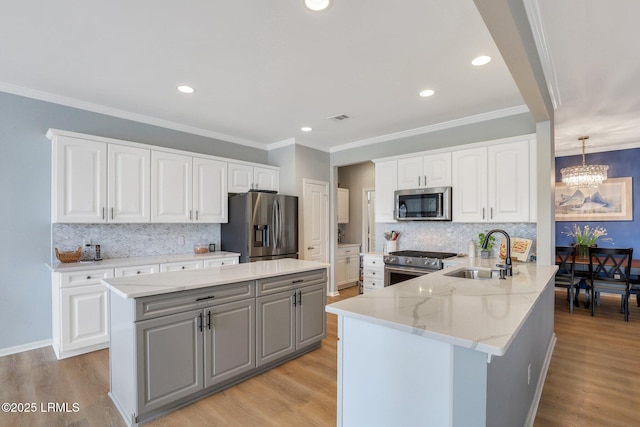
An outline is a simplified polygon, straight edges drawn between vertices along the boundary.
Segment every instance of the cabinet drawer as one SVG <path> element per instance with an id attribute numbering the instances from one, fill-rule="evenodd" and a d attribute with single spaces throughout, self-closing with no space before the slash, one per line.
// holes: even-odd
<path id="1" fill-rule="evenodd" d="M 209 259 L 203 260 L 203 264 L 204 268 L 217 267 L 215 266 L 229 265 L 238 264 L 238 257 L 227 257 L 225 258 L 221 258 Z"/>
<path id="2" fill-rule="evenodd" d="M 363 258 L 363 265 L 366 269 L 366 267 L 377 268 L 383 268 L 384 264 L 383 257 L 381 256 L 379 257 L 365 256 Z"/>
<path id="3" fill-rule="evenodd" d="M 365 268 L 364 271 L 364 276 L 365 278 L 378 279 L 383 279 L 384 275 L 384 269 L 380 268 Z"/>
<path id="4" fill-rule="evenodd" d="M 78 272 L 60 273 L 60 286 L 63 287 L 77 286 L 99 284 L 101 279 L 114 277 L 114 270 L 110 268 L 108 269 L 99 269 L 79 271 Z"/>
<path id="5" fill-rule="evenodd" d="M 326 269 L 321 269 L 308 272 L 286 275 L 262 279 L 257 280 L 257 295 L 260 296 L 285 291 L 290 289 L 317 283 L 326 283 L 327 279 L 326 273 Z"/>
<path id="6" fill-rule="evenodd" d="M 360 247 L 358 246 L 348 246 L 346 247 L 338 247 L 336 251 L 336 256 L 341 256 L 358 255 L 360 251 Z"/>
<path id="7" fill-rule="evenodd" d="M 384 279 L 382 278 L 378 278 L 374 279 L 365 277 L 364 281 L 363 282 L 363 287 L 366 289 L 382 289 L 384 286 Z"/>
<path id="8" fill-rule="evenodd" d="M 220 304 L 243 299 L 255 297 L 255 281 L 247 281 L 245 282 L 218 286 L 194 290 L 141 298 L 136 300 L 136 321 L 144 320 L 157 317 Z"/>
<path id="9" fill-rule="evenodd" d="M 195 269 L 203 268 L 203 263 L 199 260 L 197 261 L 190 261 L 180 262 L 166 263 L 160 264 L 160 272 L 168 272 Z"/>
<path id="10" fill-rule="evenodd" d="M 148 265 L 143 265 L 123 267 L 116 267 L 114 270 L 114 277 L 125 277 L 139 275 L 157 273 L 159 272 L 159 264 L 146 264 Z"/>

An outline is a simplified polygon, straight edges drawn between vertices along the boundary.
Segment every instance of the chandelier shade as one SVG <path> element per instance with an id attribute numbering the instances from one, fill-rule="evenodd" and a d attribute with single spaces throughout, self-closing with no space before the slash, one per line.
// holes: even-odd
<path id="1" fill-rule="evenodd" d="M 582 164 L 561 169 L 562 182 L 572 189 L 583 188 L 596 188 L 606 180 L 607 178 L 608 165 L 587 165 L 585 161 L 585 140 L 589 138 L 588 136 L 582 136 L 577 139 L 582 140 Z"/>

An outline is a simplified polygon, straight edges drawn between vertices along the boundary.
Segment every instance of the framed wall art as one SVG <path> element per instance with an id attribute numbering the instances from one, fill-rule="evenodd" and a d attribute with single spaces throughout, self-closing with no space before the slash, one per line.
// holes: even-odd
<path id="1" fill-rule="evenodd" d="M 560 182 L 556 182 L 555 193 L 555 221 L 629 221 L 633 219 L 633 206 L 632 177 L 609 178 L 596 189 L 580 189 L 572 190 Z"/>

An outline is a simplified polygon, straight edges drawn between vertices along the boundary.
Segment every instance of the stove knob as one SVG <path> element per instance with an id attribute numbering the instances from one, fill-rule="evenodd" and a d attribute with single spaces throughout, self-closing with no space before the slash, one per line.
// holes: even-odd
<path id="1" fill-rule="evenodd" d="M 411 258 L 407 258 L 406 260 L 406 264 L 408 265 L 412 264 L 412 262 Z"/>
<path id="2" fill-rule="evenodd" d="M 436 266 L 437 266 L 438 262 L 437 261 L 433 261 L 432 260 L 431 265 Z"/>

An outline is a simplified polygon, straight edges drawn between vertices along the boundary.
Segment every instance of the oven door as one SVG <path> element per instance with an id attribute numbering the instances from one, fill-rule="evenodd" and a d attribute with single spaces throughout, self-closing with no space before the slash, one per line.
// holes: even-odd
<path id="1" fill-rule="evenodd" d="M 433 272 L 434 270 L 401 266 L 389 265 L 385 265 L 384 272 L 384 287 L 389 286 L 424 275 Z"/>

